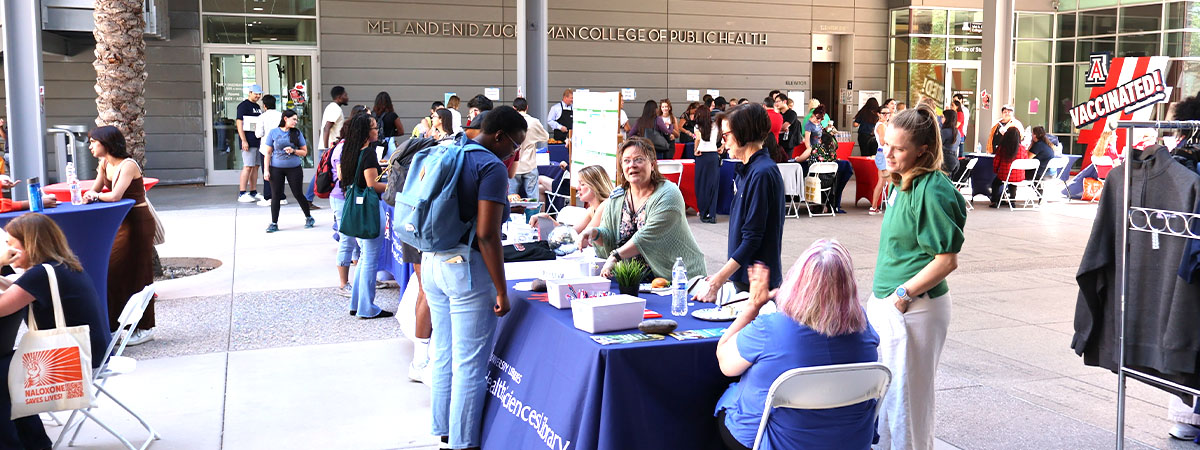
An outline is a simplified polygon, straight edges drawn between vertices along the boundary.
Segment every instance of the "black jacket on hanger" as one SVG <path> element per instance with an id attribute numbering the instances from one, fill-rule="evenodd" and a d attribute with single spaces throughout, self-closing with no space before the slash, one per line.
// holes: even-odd
<path id="1" fill-rule="evenodd" d="M 1132 206 L 1177 211 L 1192 212 L 1200 198 L 1200 176 L 1177 163 L 1165 147 L 1155 145 L 1138 154 L 1132 154 L 1126 164 L 1112 170 L 1104 187 L 1091 235 L 1076 277 L 1080 290 L 1077 302 L 1072 347 L 1077 354 L 1083 355 L 1085 364 L 1117 370 L 1119 366 L 1118 342 L 1120 314 L 1120 285 L 1123 214 L 1123 180 L 1125 170 L 1132 169 L 1130 192 Z M 1156 249 L 1152 233 L 1129 231 L 1130 246 L 1127 257 L 1130 267 L 1127 280 L 1131 287 L 1127 296 L 1126 366 L 1192 387 L 1200 387 L 1200 334 L 1196 328 L 1200 321 L 1200 285 L 1188 283 L 1178 276 L 1178 268 L 1189 239 L 1159 234 Z M 1141 223 L 1141 214 L 1134 214 L 1134 219 Z"/>

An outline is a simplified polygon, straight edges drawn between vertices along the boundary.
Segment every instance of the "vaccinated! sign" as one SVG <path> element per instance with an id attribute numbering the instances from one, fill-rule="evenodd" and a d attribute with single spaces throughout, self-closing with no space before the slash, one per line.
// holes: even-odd
<path id="1" fill-rule="evenodd" d="M 1088 75 L 1096 74 L 1103 84 L 1094 88 L 1090 99 L 1071 108 L 1069 112 L 1074 127 L 1081 128 L 1113 115 L 1129 116 L 1154 104 L 1166 100 L 1168 90 L 1163 74 L 1167 60 L 1163 57 L 1115 58 L 1109 67 L 1095 67 L 1099 62 L 1094 60 Z M 1120 75 L 1109 72 L 1112 67 L 1118 68 Z"/>

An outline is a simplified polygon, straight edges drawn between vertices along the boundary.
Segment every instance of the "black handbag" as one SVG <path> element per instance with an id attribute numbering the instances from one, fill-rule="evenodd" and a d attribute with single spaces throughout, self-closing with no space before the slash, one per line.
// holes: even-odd
<path id="1" fill-rule="evenodd" d="M 655 151 L 659 154 L 665 154 L 667 153 L 674 154 L 673 150 L 670 147 L 667 137 L 662 134 L 657 128 L 648 128 L 642 131 L 642 135 L 649 140 L 654 145 Z"/>

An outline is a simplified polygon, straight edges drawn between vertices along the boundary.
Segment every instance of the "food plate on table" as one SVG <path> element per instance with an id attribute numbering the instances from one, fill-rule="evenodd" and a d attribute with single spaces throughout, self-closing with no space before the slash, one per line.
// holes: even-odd
<path id="1" fill-rule="evenodd" d="M 523 282 L 518 282 L 513 285 L 513 289 L 520 291 L 533 291 L 533 281 L 521 281 Z"/>
<path id="2" fill-rule="evenodd" d="M 694 310 L 691 314 L 693 317 L 700 320 L 717 322 L 730 321 L 735 320 L 739 312 L 731 306 L 722 306 L 718 307 Z"/>

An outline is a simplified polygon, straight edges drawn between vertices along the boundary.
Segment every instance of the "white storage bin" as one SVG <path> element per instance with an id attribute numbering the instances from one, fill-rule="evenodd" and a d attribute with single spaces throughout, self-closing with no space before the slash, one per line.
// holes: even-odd
<path id="1" fill-rule="evenodd" d="M 559 309 L 570 309 L 572 301 L 567 298 L 568 294 L 572 294 L 572 288 L 576 294 L 586 292 L 590 295 L 599 292 L 610 292 L 611 281 L 606 278 L 595 276 L 597 277 L 586 277 L 564 278 L 546 279 L 548 302 L 553 306 Z"/>
<path id="2" fill-rule="evenodd" d="M 610 296 L 574 300 L 572 310 L 574 326 L 578 329 L 591 333 L 601 333 L 620 330 L 635 329 L 643 319 L 645 307 L 645 299 L 628 295 L 614 295 Z"/>

